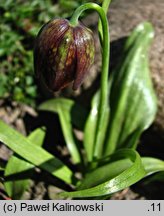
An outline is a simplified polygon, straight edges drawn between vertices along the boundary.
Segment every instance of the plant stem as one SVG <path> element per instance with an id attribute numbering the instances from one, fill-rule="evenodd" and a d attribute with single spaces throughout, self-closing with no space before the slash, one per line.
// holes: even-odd
<path id="1" fill-rule="evenodd" d="M 100 18 L 102 25 L 103 38 L 102 43 L 102 69 L 101 78 L 100 97 L 100 102 L 98 112 L 98 118 L 96 131 L 95 142 L 94 157 L 96 158 L 100 158 L 102 154 L 102 143 L 100 142 L 102 134 L 101 133 L 101 127 L 102 127 L 105 116 L 105 109 L 107 108 L 108 98 L 108 80 L 109 60 L 109 49 L 110 44 L 109 40 L 109 36 L 108 21 L 105 13 L 102 7 L 94 3 L 87 3 L 83 5 L 82 5 L 78 8 L 75 11 L 70 21 L 70 23 L 74 26 L 78 25 L 78 21 L 79 17 L 83 11 L 90 9 L 97 11 L 100 17 Z"/>
<path id="2" fill-rule="evenodd" d="M 111 0 L 104 0 L 102 4 L 102 8 L 104 9 L 105 14 L 107 14 L 109 6 L 111 2 Z M 101 20 L 101 18 L 98 23 L 98 28 L 101 44 L 103 40 L 103 38 L 102 25 Z"/>

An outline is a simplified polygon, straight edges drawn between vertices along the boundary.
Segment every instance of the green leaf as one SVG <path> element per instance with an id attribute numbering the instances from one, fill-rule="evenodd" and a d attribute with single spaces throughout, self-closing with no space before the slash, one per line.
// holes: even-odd
<path id="1" fill-rule="evenodd" d="M 10 148 L 16 153 L 26 160 L 35 165 L 43 169 L 67 183 L 72 183 L 73 179 L 73 172 L 61 161 L 48 152 L 42 148 L 36 145 L 34 145 L 22 135 L 15 130 L 10 127 L 2 121 L 0 119 L 0 141 L 7 145 Z"/>
<path id="2" fill-rule="evenodd" d="M 138 140 L 141 134 L 144 130 L 148 128 L 153 121 L 156 113 L 157 107 L 156 102 L 156 98 L 150 77 L 150 73 L 148 63 L 148 49 L 152 41 L 154 33 L 152 26 L 148 23 L 143 23 L 138 26 L 134 31 L 127 41 L 123 55 L 122 62 L 114 72 L 112 73 L 111 78 L 112 85 L 110 95 L 110 120 L 109 124 L 107 141 L 106 146 L 104 149 L 104 155 L 107 155 L 111 153 L 117 148 L 126 147 L 135 148 Z"/>
<path id="3" fill-rule="evenodd" d="M 46 130 L 43 126 L 42 128 L 38 128 L 36 129 L 31 133 L 30 134 L 28 137 L 28 140 L 33 143 L 33 144 L 41 147 L 43 144 L 45 138 L 46 132 Z"/>
<path id="4" fill-rule="evenodd" d="M 114 193 L 123 189 L 135 183 L 144 177 L 146 173 L 142 164 L 141 158 L 137 152 L 131 149 L 123 149 L 125 150 L 120 150 L 113 156 L 119 160 L 123 158 L 129 158 L 133 163 L 129 168 L 128 166 L 131 164 L 127 164 L 127 168 L 127 169 L 123 171 L 113 178 L 111 180 L 109 175 L 109 180 L 106 181 L 96 186 L 90 188 L 72 192 L 64 192 L 60 194 L 61 196 L 66 197 L 77 197 L 81 198 L 88 197 L 94 197 L 108 195 Z M 100 176 L 101 172 L 101 170 L 99 174 L 97 171 L 97 176 Z M 95 173 L 94 175 L 93 177 L 95 177 Z M 92 179 L 94 182 L 94 178 Z M 110 171 L 111 170 L 107 171 L 110 172 Z"/>
<path id="5" fill-rule="evenodd" d="M 162 160 L 150 157 L 142 157 L 142 162 L 144 167 L 146 171 L 146 176 L 150 176 L 151 174 L 155 174 L 145 180 L 145 184 L 152 183 L 150 182 L 157 181 L 164 181 L 164 161 L 162 161 Z"/>
<path id="6" fill-rule="evenodd" d="M 25 191 L 29 186 L 30 181 L 29 178 L 31 176 L 23 176 L 23 172 L 24 173 L 27 171 L 32 171 L 34 167 L 33 165 L 15 156 L 12 156 L 9 160 L 6 167 L 5 172 L 5 181 L 4 183 L 6 191 L 9 197 L 10 197 L 13 199 L 21 199 L 22 196 Z M 18 175 L 20 172 L 21 176 Z M 21 179 L 23 177 L 26 179 Z M 11 177 L 11 178 L 8 177 L 12 176 Z M 17 175 L 17 179 L 16 177 Z"/>
<path id="7" fill-rule="evenodd" d="M 10 157 L 10 158 L 5 169 L 5 183 L 4 183 L 7 194 L 8 192 L 9 197 L 12 197 L 12 199 L 18 199 L 20 200 L 25 191 L 29 186 L 30 182 L 29 177 L 30 179 L 30 174 L 32 174 L 34 169 L 34 166 L 28 162 L 14 155 Z M 32 145 L 35 145 L 42 146 L 44 139 L 45 135 L 45 131 L 43 128 L 39 128 L 35 130 L 26 138 L 34 144 Z M 21 179 L 23 175 L 23 180 L 21 180 Z"/>
<path id="8" fill-rule="evenodd" d="M 160 171 L 164 171 L 164 161 L 162 161 L 162 160 L 150 157 L 142 157 L 142 162 L 144 167 L 146 171 L 146 176 L 147 176 Z"/>
<path id="9" fill-rule="evenodd" d="M 57 99 L 52 99 L 47 101 L 43 103 L 39 106 L 39 110 L 48 111 L 58 113 L 59 111 L 59 107 L 62 106 L 62 108 L 66 111 L 70 113 L 71 117 L 71 123 L 77 127 L 78 129 L 83 130 L 88 113 L 86 109 L 81 106 L 74 101 L 70 99 L 62 98 L 55 98 Z"/>
<path id="10" fill-rule="evenodd" d="M 62 98 L 59 98 L 55 99 L 49 100 L 40 105 L 39 108 L 40 110 L 56 112 L 59 116 L 60 121 L 62 129 L 67 146 L 74 162 L 75 163 L 81 163 L 81 157 L 77 143 L 73 133 L 72 122 L 73 120 L 76 124 L 79 120 L 80 123 L 83 116 L 83 113 L 81 109 L 79 109 L 78 105 L 75 106 L 74 102 L 70 100 Z M 76 116 L 72 115 L 73 112 L 75 115 Z"/>
<path id="11" fill-rule="evenodd" d="M 110 161 L 106 164 L 95 169 L 86 174 L 85 178 L 84 179 L 81 183 L 79 187 L 78 186 L 78 191 L 80 188 L 80 190 L 92 187 L 102 183 L 111 179 L 115 177 L 130 167 L 134 163 L 128 158 L 124 159 L 117 160 L 112 162 Z"/>
<path id="12" fill-rule="evenodd" d="M 98 91 L 94 96 L 92 100 L 90 113 L 89 114 L 88 118 L 87 118 L 84 130 L 84 145 L 88 161 L 91 162 L 93 159 L 93 155 L 96 133 L 98 116 L 98 112 L 100 96 L 100 92 Z M 101 141 L 100 141 L 103 148 L 104 137 L 105 139 L 105 133 L 109 117 L 109 109 L 107 106 L 107 108 L 105 111 L 105 117 L 104 121 L 103 128 L 101 128 Z"/>

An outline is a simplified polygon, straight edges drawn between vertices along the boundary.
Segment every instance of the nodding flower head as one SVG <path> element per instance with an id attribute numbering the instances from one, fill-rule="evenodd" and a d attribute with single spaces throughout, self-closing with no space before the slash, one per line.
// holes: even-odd
<path id="1" fill-rule="evenodd" d="M 73 90 L 76 90 L 81 84 L 85 76 L 88 72 L 94 60 L 94 54 L 95 50 L 94 45 L 93 33 L 81 23 L 75 26 L 71 25 L 68 20 L 64 19 L 54 19 L 43 26 L 40 31 L 36 39 L 35 47 L 34 52 L 34 67 L 36 75 L 40 83 L 46 87 L 49 91 L 54 92 L 62 89 L 68 85 L 73 81 Z"/>

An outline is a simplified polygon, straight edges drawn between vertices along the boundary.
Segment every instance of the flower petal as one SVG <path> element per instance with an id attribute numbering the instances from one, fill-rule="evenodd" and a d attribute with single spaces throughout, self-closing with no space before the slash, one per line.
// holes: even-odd
<path id="1" fill-rule="evenodd" d="M 88 72 L 90 68 L 90 67 L 93 63 L 94 59 L 94 41 L 92 32 L 87 28 L 81 24 L 79 26 L 75 27 L 74 31 L 74 35 L 76 47 L 77 65 L 76 67 L 75 80 L 73 84 L 73 90 L 76 90 L 81 84 L 84 78 Z"/>

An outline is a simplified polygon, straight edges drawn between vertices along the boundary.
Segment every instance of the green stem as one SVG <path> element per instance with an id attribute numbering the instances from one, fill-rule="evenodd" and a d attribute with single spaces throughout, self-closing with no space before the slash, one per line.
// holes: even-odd
<path id="1" fill-rule="evenodd" d="M 109 6 L 111 2 L 111 0 L 104 0 L 102 4 L 102 8 L 104 9 L 105 14 L 107 14 Z M 98 25 L 98 29 L 100 37 L 100 41 L 102 42 L 103 41 L 103 37 L 102 26 L 101 20 L 99 20 Z"/>
<path id="2" fill-rule="evenodd" d="M 108 21 L 105 13 L 102 7 L 94 3 L 87 3 L 83 5 L 82 5 L 78 8 L 77 8 L 72 17 L 70 21 L 70 22 L 73 26 L 77 26 L 79 17 L 83 11 L 90 9 L 97 11 L 100 17 L 102 25 L 103 38 L 102 45 L 102 70 L 101 79 L 100 98 L 100 102 L 98 112 L 98 117 L 96 134 L 95 141 L 94 157 L 97 158 L 101 157 L 102 153 L 102 143 L 100 142 L 101 138 L 101 130 L 103 123 L 105 115 L 105 109 L 107 108 L 108 96 L 108 80 L 109 60 L 109 49 L 110 44 L 109 40 L 109 36 Z"/>

